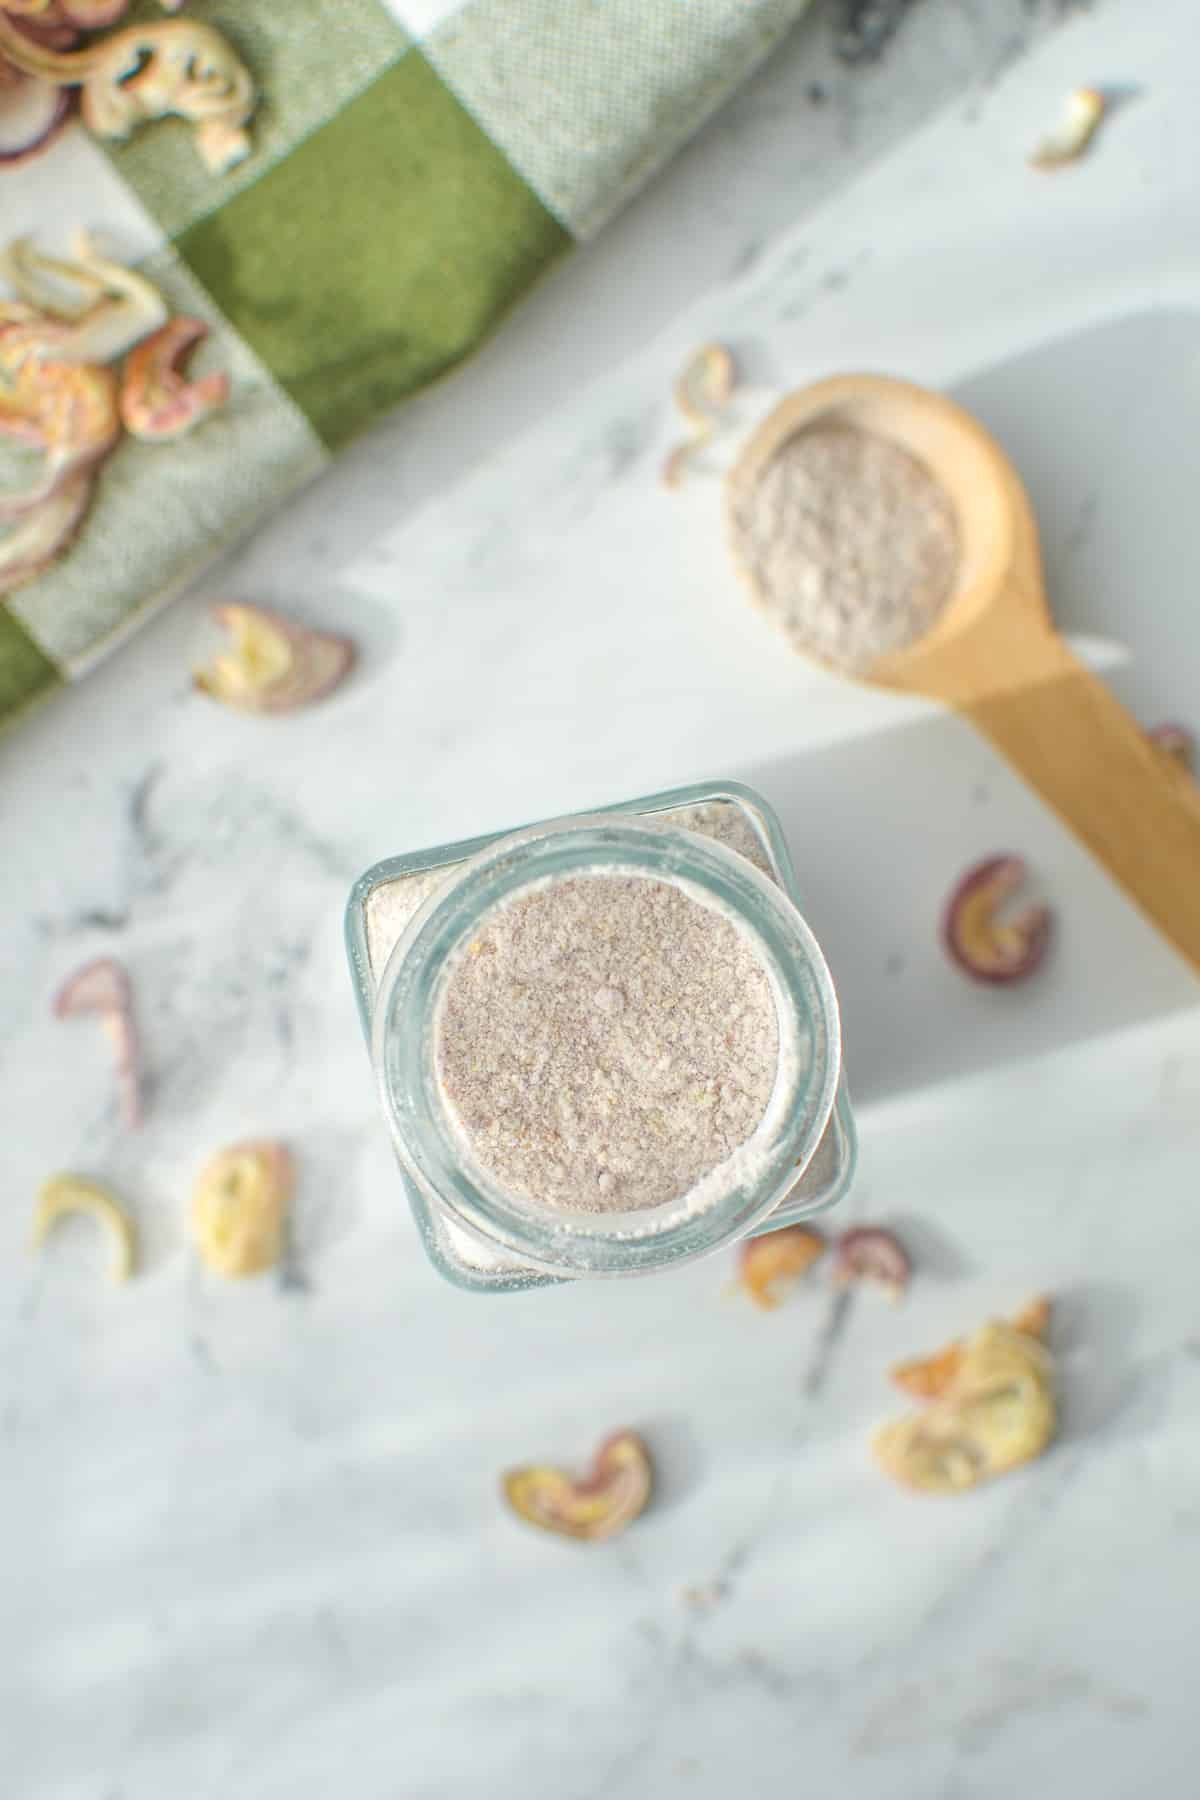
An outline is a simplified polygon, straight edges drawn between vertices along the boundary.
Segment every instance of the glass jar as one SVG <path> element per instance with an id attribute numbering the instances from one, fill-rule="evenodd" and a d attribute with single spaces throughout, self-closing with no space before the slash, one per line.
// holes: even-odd
<path id="1" fill-rule="evenodd" d="M 363 1025 L 401 1176 L 428 1253 L 443 1276 L 470 1290 L 512 1290 L 581 1278 L 644 1273 L 689 1260 L 754 1233 L 792 1222 L 834 1205 L 850 1184 L 855 1157 L 854 1125 L 841 1064 L 840 1025 L 835 990 L 822 954 L 800 913 L 791 863 L 778 821 L 768 804 L 750 789 L 731 783 L 683 788 L 576 816 L 389 859 L 368 871 L 356 884 L 346 910 L 347 944 Z M 499 904 L 532 884 L 585 873 L 640 874 L 679 884 L 733 920 L 749 938 L 768 971 L 780 1030 L 780 1054 L 772 1097 L 753 1137 L 752 1173 L 736 1157 L 714 1171 L 692 1194 L 642 1211 L 604 1214 L 573 1212 L 513 1194 L 463 1154 L 434 1075 L 431 1027 L 439 993 L 454 954 Z"/>

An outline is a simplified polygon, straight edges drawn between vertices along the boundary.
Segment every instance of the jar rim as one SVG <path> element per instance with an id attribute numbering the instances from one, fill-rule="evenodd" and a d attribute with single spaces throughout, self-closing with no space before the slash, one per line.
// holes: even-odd
<path id="1" fill-rule="evenodd" d="M 626 1274 L 688 1260 L 753 1229 L 782 1199 L 820 1141 L 834 1105 L 841 1066 L 840 1016 L 832 978 L 812 932 L 785 891 L 732 849 L 684 827 L 597 813 L 544 822 L 498 840 L 472 857 L 414 914 L 381 971 L 372 1027 L 372 1055 L 384 1115 L 400 1162 L 471 1232 L 498 1251 L 558 1275 Z M 456 952 L 499 904 L 531 885 L 582 873 L 634 874 L 676 882 L 731 918 L 746 932 L 768 972 L 778 1017 L 781 1050 L 772 1100 L 748 1143 L 757 1149 L 754 1180 L 741 1179 L 728 1159 L 682 1198 L 634 1213 L 585 1213 L 538 1204 L 508 1190 L 467 1154 L 437 1087 L 432 1038 L 438 998 Z M 785 1035 L 795 1054 L 784 1055 Z"/>

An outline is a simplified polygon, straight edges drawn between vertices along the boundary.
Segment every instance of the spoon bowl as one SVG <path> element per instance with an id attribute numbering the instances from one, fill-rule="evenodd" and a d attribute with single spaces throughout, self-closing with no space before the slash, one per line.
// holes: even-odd
<path id="1" fill-rule="evenodd" d="M 1155 746 L 1105 686 L 1073 657 L 1054 626 L 1045 593 L 1034 513 L 1019 475 L 1001 448 L 976 419 L 945 396 L 906 381 L 869 373 L 831 377 L 787 396 L 755 429 L 729 473 L 727 490 L 730 512 L 754 487 L 766 466 L 788 440 L 814 425 L 840 424 L 891 440 L 919 460 L 941 485 L 956 511 L 960 554 L 954 589 L 933 627 L 911 646 L 878 658 L 855 677 L 877 686 L 924 695 L 956 709 L 977 726 L 1097 857 L 1153 923 L 1200 973 L 1200 790 L 1172 758 Z"/>

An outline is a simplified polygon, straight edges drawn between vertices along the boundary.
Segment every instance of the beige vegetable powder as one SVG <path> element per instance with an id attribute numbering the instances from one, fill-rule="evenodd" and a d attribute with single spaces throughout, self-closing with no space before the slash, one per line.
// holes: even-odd
<path id="1" fill-rule="evenodd" d="M 921 462 L 889 439 L 843 424 L 827 423 L 798 431 L 768 462 L 751 488 L 735 495 L 731 512 L 734 551 L 766 613 L 797 649 L 847 673 L 863 672 L 879 657 L 911 645 L 931 628 L 952 593 L 959 562 L 958 526 L 949 496 Z"/>
<path id="2" fill-rule="evenodd" d="M 643 876 L 607 873 L 563 878 L 518 894 L 493 914 L 453 963 L 434 1021 L 434 1048 L 438 1078 L 454 1124 L 474 1158 L 507 1189 L 546 1205 L 591 1212 L 639 1210 L 679 1199 L 741 1147 L 758 1127 L 771 1096 L 779 1055 L 779 1029 L 769 976 L 750 938 L 726 917 L 673 883 Z"/>

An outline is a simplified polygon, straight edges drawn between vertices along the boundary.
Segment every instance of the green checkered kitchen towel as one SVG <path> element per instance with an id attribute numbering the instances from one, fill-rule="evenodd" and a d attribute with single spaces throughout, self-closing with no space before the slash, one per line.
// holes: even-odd
<path id="1" fill-rule="evenodd" d="M 33 158 L 0 165 L 0 236 L 63 255 L 69 225 L 86 225 L 108 255 L 142 272 L 172 311 L 202 319 L 210 328 L 187 373 L 226 370 L 232 382 L 227 404 L 175 442 L 146 443 L 126 434 L 99 468 L 81 527 L 62 555 L 32 579 L 0 582 L 0 724 L 89 667 L 145 616 L 286 495 L 313 477 L 352 434 L 467 356 L 536 277 L 575 242 L 589 237 L 752 69 L 804 11 L 809 0 L 211 0 L 178 14 L 218 28 L 250 71 L 259 95 L 249 129 L 251 154 L 220 175 L 205 168 L 191 125 L 176 117 L 144 123 L 118 144 L 72 123 Z M 0 0 L 0 15 L 41 14 L 42 28 L 92 0 Z M 147 0 L 119 24 L 164 19 Z M 0 557 L 19 520 L 0 518 Z M 0 427 L 4 426 L 5 367 L 0 357 Z"/>

